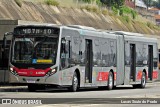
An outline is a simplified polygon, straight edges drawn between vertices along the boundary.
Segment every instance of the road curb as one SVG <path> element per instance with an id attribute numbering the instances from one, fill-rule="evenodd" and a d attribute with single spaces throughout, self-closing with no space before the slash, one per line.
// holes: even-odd
<path id="1" fill-rule="evenodd" d="M 0 86 L 0 92 L 19 92 L 28 91 L 28 90 L 27 86 Z M 147 86 L 151 86 L 156 84 L 160 84 L 160 81 L 157 81 L 153 82 L 149 82 L 148 81 Z"/>
<path id="2" fill-rule="evenodd" d="M 1 86 L 0 88 L 0 92 L 16 92 L 23 91 L 27 91 L 27 87 L 25 86 Z"/>

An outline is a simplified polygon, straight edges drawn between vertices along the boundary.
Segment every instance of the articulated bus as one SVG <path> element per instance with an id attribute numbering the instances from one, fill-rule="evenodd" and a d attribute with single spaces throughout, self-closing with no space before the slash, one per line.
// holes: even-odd
<path id="1" fill-rule="evenodd" d="M 91 87 L 106 87 L 106 89 L 110 90 L 114 87 L 120 85 L 133 85 L 133 87 L 144 88 L 147 81 L 155 81 L 158 77 L 158 50 L 157 39 L 144 37 L 143 34 L 134 33 L 119 31 L 105 31 L 94 29 L 94 28 L 76 25 L 69 26 L 47 25 L 22 25 L 16 27 L 12 33 L 5 33 L 4 38 L 4 45 L 5 47 L 6 36 L 12 35 L 11 45 L 10 49 L 9 58 L 9 82 L 14 84 L 24 84 L 28 85 L 28 91 L 34 91 L 39 90 L 49 86 L 55 86 L 64 87 L 74 92 L 80 88 Z"/>

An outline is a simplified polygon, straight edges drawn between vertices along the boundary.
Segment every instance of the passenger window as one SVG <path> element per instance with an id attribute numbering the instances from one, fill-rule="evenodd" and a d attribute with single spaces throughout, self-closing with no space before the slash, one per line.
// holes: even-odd
<path id="1" fill-rule="evenodd" d="M 63 38 L 62 37 L 61 46 L 61 47 L 60 61 L 61 61 L 60 67 L 61 69 L 68 68 L 69 67 L 70 55 L 70 41 L 68 41 Z"/>

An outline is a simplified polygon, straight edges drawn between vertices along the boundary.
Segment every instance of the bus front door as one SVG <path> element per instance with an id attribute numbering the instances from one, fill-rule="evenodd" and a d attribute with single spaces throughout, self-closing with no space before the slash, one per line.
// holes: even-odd
<path id="1" fill-rule="evenodd" d="M 93 65 L 92 67 L 93 63 L 93 51 L 92 40 L 86 39 L 85 44 L 86 45 L 85 48 L 86 55 L 85 68 L 85 83 L 92 83 L 92 69 Z"/>

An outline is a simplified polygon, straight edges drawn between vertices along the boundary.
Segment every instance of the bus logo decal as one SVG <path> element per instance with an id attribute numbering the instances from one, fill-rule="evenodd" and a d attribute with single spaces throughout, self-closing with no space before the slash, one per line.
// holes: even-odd
<path id="1" fill-rule="evenodd" d="M 30 74 L 31 75 L 34 73 L 31 71 Z"/>
<path id="2" fill-rule="evenodd" d="M 32 63 L 34 64 L 37 63 L 37 59 L 32 59 Z"/>

